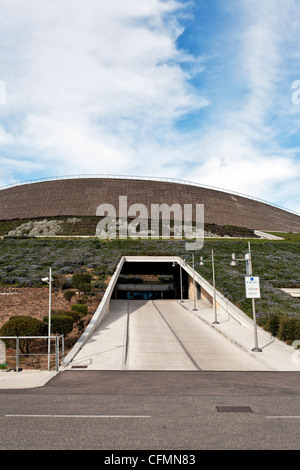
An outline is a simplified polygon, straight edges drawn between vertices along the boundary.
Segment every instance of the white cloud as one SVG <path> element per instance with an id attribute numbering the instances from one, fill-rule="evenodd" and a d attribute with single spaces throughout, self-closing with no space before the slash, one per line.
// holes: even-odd
<path id="1" fill-rule="evenodd" d="M 8 132 L 1 126 L 0 127 L 0 145 L 3 146 L 9 144 L 11 144 L 13 141 L 13 136 Z"/>
<path id="2" fill-rule="evenodd" d="M 186 89 L 186 75 L 176 63 L 179 59 L 180 55 L 175 46 L 174 42 L 180 31 L 176 24 L 158 21 L 163 12 L 175 10 L 177 3 L 173 2 L 128 0 L 111 2 L 90 0 L 87 7 L 82 1 L 71 1 L 66 0 L 43 3 L 34 1 L 12 1 L 2 4 L 2 22 L 10 25 L 10 29 L 2 24 L 2 40 L 8 44 L 15 57 L 15 68 L 11 69 L 11 64 L 6 57 L 8 80 L 8 86 L 11 90 L 10 98 L 13 105 L 28 108 L 37 112 L 50 113 L 67 116 L 75 112 L 79 115 L 94 113 L 97 118 L 121 113 L 125 115 L 129 113 L 155 110 L 171 118 L 176 114 L 197 107 Z M 25 14 L 17 22 L 16 5 Z M 4 39 L 7 33 L 10 39 Z"/>
<path id="3" fill-rule="evenodd" d="M 148 141 L 155 134 L 164 135 L 177 117 L 191 110 L 200 108 L 208 103 L 193 92 L 188 83 L 188 74 L 180 65 L 180 61 L 188 61 L 188 56 L 178 51 L 174 42 L 182 31 L 175 19 L 168 15 L 184 8 L 177 1 L 147 0 L 114 0 L 89 0 L 88 4 L 79 0 L 64 0 L 48 2 L 33 0 L 3 0 L 0 7 L 0 30 L 2 70 L 8 89 L 6 110 L 7 120 L 17 120 L 14 131 L 14 137 L 18 145 L 18 151 L 27 155 L 32 151 L 32 159 L 38 158 L 44 162 L 45 169 L 61 173 L 83 171 L 99 173 L 103 171 L 131 173 L 134 169 L 132 162 L 136 159 L 135 146 L 143 134 Z"/>
<path id="4" fill-rule="evenodd" d="M 281 143 L 282 135 L 286 138 L 300 129 L 295 120 L 291 122 L 291 115 L 296 112 L 290 105 L 289 81 L 287 81 L 287 70 L 290 66 L 289 58 L 293 52 L 291 45 L 293 41 L 289 25 L 295 14 L 299 15 L 300 11 L 299 6 L 282 0 L 250 1 L 246 0 L 242 3 L 233 2 L 240 12 L 240 23 L 234 28 L 232 34 L 237 46 L 230 51 L 236 55 L 232 75 L 238 76 L 246 91 L 241 95 L 232 95 L 232 107 L 228 107 L 228 98 L 226 102 L 227 108 L 222 108 L 222 100 L 212 117 L 213 125 L 208 125 L 203 136 L 198 139 L 198 152 L 199 164 L 191 173 L 197 181 L 222 188 L 236 191 L 269 200 L 300 212 L 299 182 L 300 176 L 299 153 L 297 148 L 285 148 L 285 142 Z M 293 23 L 293 35 L 297 29 L 299 35 L 299 24 Z"/>

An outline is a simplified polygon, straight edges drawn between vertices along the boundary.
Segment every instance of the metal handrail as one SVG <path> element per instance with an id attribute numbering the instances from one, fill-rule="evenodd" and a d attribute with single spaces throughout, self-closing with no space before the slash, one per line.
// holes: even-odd
<path id="1" fill-rule="evenodd" d="M 268 205 L 272 207 L 280 209 L 298 216 L 300 216 L 300 213 L 271 202 L 252 196 L 235 191 L 223 188 L 219 188 L 214 186 L 206 185 L 195 182 L 173 178 L 166 178 L 154 176 L 146 176 L 124 175 L 98 174 L 78 174 L 76 175 L 68 175 L 47 177 L 38 179 L 26 180 L 19 182 L 12 183 L 6 186 L 0 187 L 0 191 L 6 189 L 17 186 L 28 184 L 51 181 L 56 180 L 75 179 L 80 178 L 100 178 L 123 179 L 135 179 L 149 181 L 154 181 L 169 182 L 173 183 L 189 185 L 222 192 L 260 202 Z"/>
<path id="2" fill-rule="evenodd" d="M 12 355 L 6 356 L 9 357 L 16 358 L 16 371 L 19 372 L 20 368 L 20 356 L 46 356 L 50 357 L 51 355 L 55 357 L 55 368 L 57 372 L 59 368 L 59 355 L 60 349 L 59 344 L 61 339 L 61 345 L 62 363 L 64 363 L 64 335 L 59 335 L 55 336 L 0 336 L 0 339 L 6 340 L 11 339 L 16 339 L 16 356 Z M 55 353 L 51 354 L 50 352 L 44 353 L 32 353 L 24 354 L 20 353 L 20 348 L 19 341 L 22 339 L 51 339 L 55 339 Z"/>

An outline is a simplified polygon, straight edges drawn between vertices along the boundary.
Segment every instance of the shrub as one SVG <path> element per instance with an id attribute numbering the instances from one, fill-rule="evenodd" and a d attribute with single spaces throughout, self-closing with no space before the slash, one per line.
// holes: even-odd
<path id="1" fill-rule="evenodd" d="M 88 306 L 84 304 L 75 304 L 71 306 L 71 310 L 77 312 L 82 316 L 84 316 L 88 314 Z"/>
<path id="2" fill-rule="evenodd" d="M 55 316 L 62 316 L 66 315 L 71 317 L 73 321 L 73 323 L 77 322 L 81 317 L 80 313 L 79 313 L 74 310 L 69 310 L 59 309 L 55 309 L 57 310 L 52 310 L 51 313 L 52 317 L 51 318 L 51 324 L 52 322 L 52 318 Z M 48 316 L 44 316 L 43 318 L 43 322 L 48 323 Z"/>
<path id="3" fill-rule="evenodd" d="M 73 322 L 74 323 L 78 322 L 82 317 L 82 315 L 78 312 L 74 310 L 73 310 L 66 312 L 66 315 L 70 316 L 72 318 Z"/>
<path id="4" fill-rule="evenodd" d="M 67 310 L 59 309 L 52 312 L 53 317 L 54 316 L 57 316 L 66 315 L 71 317 L 73 321 L 73 323 L 77 322 L 81 317 L 80 313 L 79 313 L 74 310 Z M 48 317 L 44 317 L 44 321 L 47 322 L 48 322 Z"/>
<path id="5" fill-rule="evenodd" d="M 28 316 L 13 316 L 4 324 L 0 330 L 0 336 L 41 336 L 46 334 L 45 326 L 43 322 L 35 318 Z M 30 339 L 20 339 L 20 349 L 22 353 L 28 354 L 30 345 L 33 339 L 29 338 Z M 15 345 L 15 340 L 11 340 L 9 343 L 13 348 Z"/>
<path id="6" fill-rule="evenodd" d="M 88 273 L 77 273 L 72 275 L 72 283 L 73 287 L 77 289 L 81 292 L 86 293 L 90 292 L 91 288 L 91 275 Z"/>
<path id="7" fill-rule="evenodd" d="M 51 318 L 51 333 L 54 334 L 62 335 L 67 336 L 73 329 L 73 319 L 69 314 L 66 314 L 62 315 L 53 315 Z M 48 317 L 44 317 L 44 323 L 48 325 L 48 321 L 49 321 Z"/>
<path id="8" fill-rule="evenodd" d="M 86 295 L 82 295 L 84 296 L 80 296 L 77 301 L 77 304 L 86 304 L 90 301 L 90 297 Z"/>
<path id="9" fill-rule="evenodd" d="M 295 340 L 300 339 L 300 320 L 292 317 L 285 316 L 280 319 L 280 323 L 278 333 L 278 337 L 283 341 L 287 341 L 285 342 L 291 343 Z"/>
<path id="10" fill-rule="evenodd" d="M 106 290 L 107 286 L 106 282 L 103 280 L 99 279 L 94 282 L 94 287 L 100 290 Z"/>

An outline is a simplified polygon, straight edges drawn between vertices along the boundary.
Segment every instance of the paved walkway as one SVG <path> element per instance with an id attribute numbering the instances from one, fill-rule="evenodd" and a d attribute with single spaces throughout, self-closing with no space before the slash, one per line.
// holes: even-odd
<path id="1" fill-rule="evenodd" d="M 60 371 L 78 368 L 82 370 L 166 370 L 255 371 L 300 371 L 300 352 L 276 340 L 266 333 L 258 332 L 258 344 L 263 352 L 253 352 L 254 342 L 253 329 L 239 323 L 224 313 L 217 312 L 219 324 L 213 324 L 214 314 L 210 303 L 205 300 L 197 301 L 197 311 L 193 311 L 194 302 L 187 300 L 182 304 L 177 300 L 133 301 L 112 300 L 110 312 L 99 327 L 67 367 L 61 367 Z M 56 372 L 40 371 L 4 372 L 0 371 L 0 389 L 25 388 L 42 386 L 56 374 Z"/>
<path id="2" fill-rule="evenodd" d="M 76 356 L 68 368 L 86 366 L 91 370 L 119 370 L 124 368 L 125 356 L 127 317 L 127 301 L 112 300 L 110 303 L 110 312 L 102 321 L 100 326 L 86 343 L 80 352 Z"/>
<path id="3" fill-rule="evenodd" d="M 264 331 L 258 327 L 258 345 L 262 352 L 253 352 L 252 349 L 255 345 L 254 332 L 252 327 L 248 327 L 236 321 L 223 311 L 221 314 L 218 310 L 217 317 L 219 324 L 213 324 L 215 318 L 212 310 L 206 308 L 205 302 L 197 302 L 197 311 L 192 313 L 193 305 L 193 301 L 184 301 L 184 307 L 205 323 L 238 347 L 240 351 L 244 351 L 258 362 L 259 362 L 269 370 L 278 371 L 300 371 L 300 350 L 296 351 L 292 346 L 289 346 L 275 338 L 269 333 Z"/>

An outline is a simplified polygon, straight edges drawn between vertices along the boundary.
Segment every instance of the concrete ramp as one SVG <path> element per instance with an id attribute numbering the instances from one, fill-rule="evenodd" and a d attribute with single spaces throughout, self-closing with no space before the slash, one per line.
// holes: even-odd
<path id="1" fill-rule="evenodd" d="M 185 348 L 167 322 L 157 306 L 163 304 L 168 311 L 169 315 L 176 316 L 178 307 L 182 315 L 181 322 L 183 327 L 186 312 L 174 302 L 170 301 L 131 301 L 130 306 L 128 347 L 127 368 L 131 370 L 200 370 L 194 362 L 185 349 Z"/>
<path id="2" fill-rule="evenodd" d="M 110 311 L 67 368 L 85 368 L 91 370 L 202 370 L 269 370 L 266 366 L 234 344 L 209 325 L 204 322 L 182 306 L 179 301 L 169 300 L 146 301 L 140 300 L 111 300 Z M 208 315 L 212 315 L 212 307 L 207 301 L 198 301 L 199 305 Z"/>

